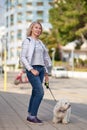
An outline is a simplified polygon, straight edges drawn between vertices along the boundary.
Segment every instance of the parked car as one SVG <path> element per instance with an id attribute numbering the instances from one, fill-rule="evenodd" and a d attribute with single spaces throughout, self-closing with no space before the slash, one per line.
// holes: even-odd
<path id="1" fill-rule="evenodd" d="M 61 66 L 56 66 L 58 67 L 53 67 L 51 72 L 51 76 L 53 77 L 57 77 L 56 78 L 58 77 L 61 78 L 68 78 L 68 72 L 66 68 Z"/>

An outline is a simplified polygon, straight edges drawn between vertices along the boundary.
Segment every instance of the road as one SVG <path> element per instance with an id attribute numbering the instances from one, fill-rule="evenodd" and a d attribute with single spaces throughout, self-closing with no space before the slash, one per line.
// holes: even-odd
<path id="1" fill-rule="evenodd" d="M 65 99 L 65 97 L 70 99 L 72 102 L 76 102 L 77 104 L 77 102 L 87 104 L 87 79 L 80 79 L 76 78 L 78 79 L 74 78 L 76 79 L 72 78 L 57 78 L 49 77 L 49 82 L 50 80 L 49 84 L 52 91 L 55 96 L 56 99 L 62 98 L 64 97 Z M 31 89 L 31 88 L 30 84 L 21 84 L 17 86 L 16 86 L 13 84 L 16 76 L 17 76 L 18 72 L 11 72 L 7 74 L 8 78 L 7 79 L 8 85 L 9 83 L 12 88 L 12 85 L 14 89 L 15 88 L 24 92 L 25 93 L 29 92 L 28 91 L 26 91 Z M 49 95 L 47 95 L 48 91 L 46 88 L 45 94 L 45 98 L 46 98 L 46 94 L 48 99 L 52 99 L 52 97 L 49 92 Z M 45 87 L 44 88 L 45 90 Z"/>

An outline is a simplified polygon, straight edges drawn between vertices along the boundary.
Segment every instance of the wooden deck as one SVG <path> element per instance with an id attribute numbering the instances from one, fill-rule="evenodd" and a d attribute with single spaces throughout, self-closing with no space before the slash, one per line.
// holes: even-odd
<path id="1" fill-rule="evenodd" d="M 8 83 L 8 87 L 6 92 L 3 91 L 3 82 L 1 78 L 0 81 L 0 130 L 86 130 L 87 128 L 87 80 L 83 80 L 67 79 L 55 79 L 55 80 L 51 78 L 50 81 L 50 86 L 56 98 L 57 99 L 58 99 L 62 96 L 66 96 L 70 99 L 72 108 L 72 111 L 70 123 L 66 125 L 60 123 L 58 124 L 53 124 L 52 122 L 53 112 L 53 108 L 56 103 L 53 99 L 51 94 L 50 93 L 46 88 L 44 98 L 42 102 L 37 116 L 45 122 L 42 124 L 31 124 L 26 120 L 27 114 L 27 110 L 29 99 L 30 94 L 31 92 L 31 88 L 29 84 L 23 84 L 18 86 L 14 86 L 12 83 Z"/>
<path id="2" fill-rule="evenodd" d="M 55 102 L 51 100 L 46 100 L 44 99 L 41 104 L 39 111 L 39 118 L 43 120 L 45 122 L 42 124 L 30 124 L 30 123 L 26 121 L 27 113 L 27 107 L 29 96 L 30 95 L 24 94 L 4 92 L 0 92 L 0 130 L 86 130 L 87 128 L 87 120 L 81 119 L 83 118 L 77 118 L 79 117 L 72 114 L 71 117 L 71 121 L 68 125 L 60 124 L 53 124 L 52 121 L 52 111 L 55 104 Z"/>

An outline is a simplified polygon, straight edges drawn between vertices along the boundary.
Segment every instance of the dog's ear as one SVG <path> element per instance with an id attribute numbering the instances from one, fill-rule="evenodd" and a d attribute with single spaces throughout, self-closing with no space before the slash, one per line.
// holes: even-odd
<path id="1" fill-rule="evenodd" d="M 61 101 L 59 100 L 56 105 L 55 108 L 55 109 L 60 110 L 61 105 Z"/>

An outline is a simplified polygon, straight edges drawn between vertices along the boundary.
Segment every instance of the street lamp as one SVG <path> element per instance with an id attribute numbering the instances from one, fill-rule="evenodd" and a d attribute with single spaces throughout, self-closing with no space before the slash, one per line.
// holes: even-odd
<path id="1" fill-rule="evenodd" d="M 72 71 L 74 71 L 74 49 L 72 47 L 71 51 L 71 55 L 70 58 L 69 63 L 72 68 Z"/>
<path id="2" fill-rule="evenodd" d="M 54 67 L 54 63 L 55 53 L 55 48 L 53 48 L 51 49 L 52 53 L 52 67 Z"/>

